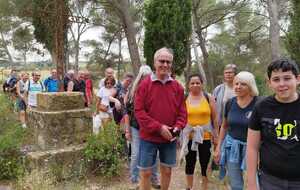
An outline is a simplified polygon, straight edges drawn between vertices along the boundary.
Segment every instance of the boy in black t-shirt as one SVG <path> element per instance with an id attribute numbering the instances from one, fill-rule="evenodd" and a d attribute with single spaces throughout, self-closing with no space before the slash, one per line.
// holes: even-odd
<path id="1" fill-rule="evenodd" d="M 300 189 L 300 103 L 300 99 L 296 89 L 300 80 L 299 73 L 299 69 L 297 65 L 294 61 L 286 59 L 279 59 L 270 64 L 267 71 L 268 77 L 268 83 L 270 87 L 275 93 L 275 95 L 267 97 L 256 105 L 252 114 L 249 125 L 247 141 L 247 164 L 248 190 L 258 190 L 257 183 L 260 187 L 260 190 L 296 190 Z M 257 173 L 259 173 L 258 182 L 256 180 Z M 257 172 L 258 167 L 259 162 L 259 172 Z"/>

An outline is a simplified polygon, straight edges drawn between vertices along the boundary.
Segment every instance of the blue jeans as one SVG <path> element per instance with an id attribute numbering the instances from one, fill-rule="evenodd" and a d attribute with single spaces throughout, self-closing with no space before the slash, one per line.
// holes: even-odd
<path id="1" fill-rule="evenodd" d="M 138 165 L 138 161 L 139 149 L 140 143 L 139 130 L 133 127 L 131 127 L 131 139 L 132 137 L 131 146 L 131 154 L 130 171 L 130 175 L 131 175 L 130 179 L 132 183 L 138 183 L 139 175 L 139 170 L 137 166 Z M 155 183 L 159 182 L 159 178 L 157 166 L 157 161 L 152 169 L 152 174 L 151 181 Z"/>
<path id="2" fill-rule="evenodd" d="M 238 163 L 227 162 L 227 166 L 228 174 L 230 182 L 231 189 L 234 190 L 243 190 L 244 183 L 243 178 L 243 170 L 241 169 L 241 165 L 242 164 Z"/>

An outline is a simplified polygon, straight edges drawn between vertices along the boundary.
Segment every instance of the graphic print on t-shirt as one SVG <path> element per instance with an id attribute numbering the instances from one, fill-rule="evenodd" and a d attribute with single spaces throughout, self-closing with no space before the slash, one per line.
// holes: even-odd
<path id="1" fill-rule="evenodd" d="M 245 114 L 245 116 L 247 119 L 251 119 L 250 118 L 252 114 L 252 109 L 251 111 L 247 111 Z"/>
<path id="2" fill-rule="evenodd" d="M 280 119 L 274 119 L 274 123 L 276 134 L 278 140 L 285 140 L 283 141 L 290 140 L 294 140 L 299 141 L 299 139 L 297 135 L 297 121 L 295 120 L 294 119 L 293 123 L 282 123 L 281 124 Z"/>

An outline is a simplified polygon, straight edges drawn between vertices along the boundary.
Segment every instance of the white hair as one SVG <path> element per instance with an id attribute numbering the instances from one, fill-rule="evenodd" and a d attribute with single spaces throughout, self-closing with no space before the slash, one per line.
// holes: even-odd
<path id="1" fill-rule="evenodd" d="M 75 74 L 75 71 L 73 70 L 68 70 L 68 72 L 66 73 L 71 74 Z"/>
<path id="2" fill-rule="evenodd" d="M 240 80 L 242 82 L 246 83 L 250 89 L 251 91 L 251 95 L 254 96 L 258 96 L 259 94 L 259 92 L 256 84 L 255 77 L 253 74 L 247 71 L 242 71 L 240 72 L 234 77 Z"/>
<path id="3" fill-rule="evenodd" d="M 141 80 L 146 76 L 151 74 L 152 72 L 151 68 L 149 67 L 151 66 L 146 65 L 142 65 L 139 70 L 139 72 L 133 83 L 131 90 L 129 94 L 129 100 L 133 100 L 136 90 Z"/>
<path id="4" fill-rule="evenodd" d="M 159 49 L 155 52 L 154 57 L 154 62 L 156 60 L 159 55 L 163 52 L 166 52 L 171 55 L 173 61 L 173 50 L 172 50 L 168 48 L 164 47 Z"/>

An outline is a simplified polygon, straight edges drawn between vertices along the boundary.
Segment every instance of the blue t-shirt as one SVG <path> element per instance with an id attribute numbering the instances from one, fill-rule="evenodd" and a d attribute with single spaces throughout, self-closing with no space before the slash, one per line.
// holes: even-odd
<path id="1" fill-rule="evenodd" d="M 237 98 L 235 97 L 227 101 L 225 108 L 225 119 L 227 120 L 228 128 L 228 134 L 233 138 L 241 141 L 246 142 L 247 136 L 247 132 L 248 128 L 249 120 L 252 114 L 253 109 L 257 98 L 255 96 L 252 100 L 245 108 L 241 108 L 237 103 Z"/>
<path id="2" fill-rule="evenodd" d="M 58 79 L 54 79 L 50 77 L 49 77 L 44 81 L 44 85 L 45 87 L 47 92 L 58 92 L 59 90 L 59 81 Z"/>

